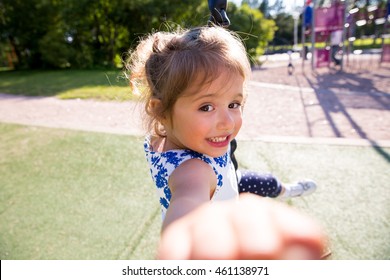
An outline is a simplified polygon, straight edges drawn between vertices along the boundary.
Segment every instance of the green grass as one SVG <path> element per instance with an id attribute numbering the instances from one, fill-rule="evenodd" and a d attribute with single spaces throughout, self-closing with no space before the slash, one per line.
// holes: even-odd
<path id="1" fill-rule="evenodd" d="M 141 139 L 135 137 L 5 124 L 0 125 L 0 259 L 154 259 L 161 222 L 158 202 L 144 156 Z M 389 161 L 371 147 L 285 144 L 240 141 L 237 155 L 241 167 L 272 172 L 286 183 L 306 176 L 315 179 L 319 185 L 319 190 L 311 196 L 295 199 L 288 202 L 317 219 L 329 235 L 333 259 L 390 259 L 390 193 L 387 186 L 390 181 Z M 390 155 L 390 148 L 381 151 Z"/>
<path id="2" fill-rule="evenodd" d="M 0 92 L 5 93 L 30 96 L 56 96 L 63 99 L 75 98 L 86 99 L 90 98 L 102 100 L 115 100 L 119 101 L 133 99 L 134 97 L 131 92 L 128 82 L 121 71 L 85 70 L 53 70 L 51 71 L 0 71 Z"/>
<path id="3" fill-rule="evenodd" d="M 0 259 L 153 259 L 158 238 L 161 217 L 159 211 L 159 206 L 151 180 L 149 176 L 142 149 L 142 142 L 134 137 L 19 126 L 0 124 L 0 194 Z"/>
<path id="4" fill-rule="evenodd" d="M 382 39 L 380 38 L 375 38 L 377 39 L 371 38 L 366 38 L 362 39 L 357 39 L 353 42 L 351 47 L 354 49 L 381 49 L 382 47 Z M 327 42 L 316 42 L 315 44 L 315 48 L 324 48 L 330 44 Z M 390 38 L 385 38 L 384 43 L 386 44 L 390 44 Z M 309 47 L 311 46 L 311 42 L 307 42 L 305 45 Z M 345 43 L 346 47 L 349 43 L 346 39 Z M 297 45 L 300 47 L 303 45 L 299 44 Z"/>
<path id="5" fill-rule="evenodd" d="M 361 48 L 365 49 L 370 48 L 382 48 L 382 38 L 366 38 L 362 39 L 356 39 L 353 43 L 353 47 L 357 49 Z M 390 38 L 385 38 L 384 41 L 385 44 L 390 44 Z"/>
<path id="6" fill-rule="evenodd" d="M 307 145 L 252 142 L 244 142 L 239 145 L 237 157 L 239 157 L 243 167 L 259 170 L 266 170 L 271 171 L 280 178 L 282 182 L 291 182 L 303 177 L 312 178 L 317 182 L 319 189 L 312 196 L 290 200 L 289 203 L 314 217 L 322 224 L 330 239 L 330 245 L 332 252 L 332 259 L 362 260 L 371 259 L 390 259 L 390 197 L 389 184 L 390 180 L 389 161 L 383 154 L 390 155 L 390 148 L 381 148 L 382 154 L 378 153 L 378 149 L 370 147 L 338 146 L 328 145 Z"/>

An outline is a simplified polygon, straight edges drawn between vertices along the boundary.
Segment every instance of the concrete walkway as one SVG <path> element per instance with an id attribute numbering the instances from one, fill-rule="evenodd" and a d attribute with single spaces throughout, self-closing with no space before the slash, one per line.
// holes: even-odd
<path id="1" fill-rule="evenodd" d="M 253 140 L 296 143 L 319 143 L 343 145 L 369 145 L 390 147 L 390 65 L 361 68 L 362 62 L 356 67 L 346 67 L 342 73 L 335 69 L 320 69 L 312 72 L 308 65 L 302 68 L 300 60 L 294 60 L 295 70 L 293 75 L 287 75 L 287 68 L 280 63 L 266 63 L 259 69 L 253 69 L 253 77 L 248 86 L 249 95 L 244 110 L 244 125 L 238 137 L 239 140 Z M 60 100 L 54 97 L 30 97 L 0 94 L 0 122 L 111 133 L 134 135 L 143 135 L 140 114 L 143 106 L 133 102 L 102 102 L 90 100 Z"/>

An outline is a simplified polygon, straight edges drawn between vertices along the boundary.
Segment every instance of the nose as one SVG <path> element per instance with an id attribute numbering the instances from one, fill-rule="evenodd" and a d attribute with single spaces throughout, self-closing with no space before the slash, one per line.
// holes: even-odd
<path id="1" fill-rule="evenodd" d="M 235 125 L 236 119 L 234 115 L 234 112 L 232 112 L 227 109 L 225 110 L 221 110 L 218 115 L 217 129 L 225 131 L 231 131 L 234 129 Z"/>

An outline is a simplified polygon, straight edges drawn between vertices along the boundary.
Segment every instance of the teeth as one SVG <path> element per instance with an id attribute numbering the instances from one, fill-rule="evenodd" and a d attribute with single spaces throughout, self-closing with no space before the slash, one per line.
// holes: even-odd
<path id="1" fill-rule="evenodd" d="M 212 137 L 214 138 L 210 138 L 208 139 L 212 142 L 222 142 L 226 140 L 228 138 L 226 137 Z"/>

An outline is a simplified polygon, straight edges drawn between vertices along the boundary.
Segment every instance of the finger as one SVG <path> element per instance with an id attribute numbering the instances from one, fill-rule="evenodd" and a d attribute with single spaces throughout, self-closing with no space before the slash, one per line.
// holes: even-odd
<path id="1" fill-rule="evenodd" d="M 275 221 L 280 229 L 280 233 L 285 245 L 284 255 L 283 258 L 291 258 L 295 254 L 295 259 L 320 259 L 325 249 L 326 239 L 322 229 L 317 222 L 307 215 L 281 203 L 280 207 L 275 208 L 275 212 L 273 214 Z"/>
<path id="2" fill-rule="evenodd" d="M 265 259 L 320 259 L 325 247 L 325 239 L 322 230 L 314 220 L 308 216 L 282 203 L 269 199 L 263 198 L 249 194 L 245 194 L 240 197 L 241 204 L 244 212 L 253 212 L 259 216 L 249 217 L 245 223 L 250 224 L 252 231 L 246 234 L 247 238 L 243 240 L 242 247 L 245 251 L 247 255 L 246 257 L 251 257 Z M 252 242 L 252 248 L 250 240 L 255 240 L 257 237 L 257 242 Z M 240 228 L 244 228 L 243 224 Z"/>
<path id="3" fill-rule="evenodd" d="M 267 203 L 264 198 L 258 198 L 255 196 L 250 196 L 246 195 L 241 197 L 240 205 L 235 212 L 236 218 L 234 219 L 237 236 L 240 246 L 240 259 L 276 259 L 279 257 L 279 253 L 281 249 L 282 243 L 278 235 L 277 229 L 273 226 L 272 216 L 269 208 L 266 207 Z"/>
<path id="4" fill-rule="evenodd" d="M 191 215 L 192 221 L 191 229 L 192 237 L 192 251 L 191 259 L 238 259 L 238 245 L 236 235 L 236 233 L 232 227 L 231 214 L 230 208 L 226 207 L 232 203 L 228 202 L 226 203 L 217 203 L 208 205 L 204 207 L 198 212 Z"/>
<path id="5" fill-rule="evenodd" d="M 191 254 L 192 246 L 191 234 L 190 229 L 185 220 L 180 219 L 174 222 L 167 227 L 163 232 L 161 236 L 159 245 L 158 249 L 157 258 L 162 260 L 175 259 L 177 260 L 182 259 L 190 259 Z"/>

